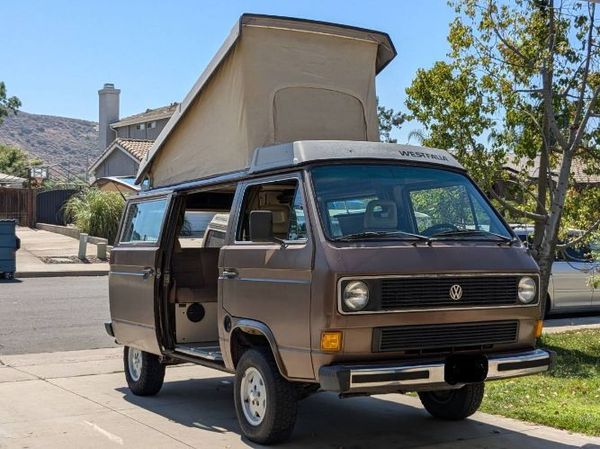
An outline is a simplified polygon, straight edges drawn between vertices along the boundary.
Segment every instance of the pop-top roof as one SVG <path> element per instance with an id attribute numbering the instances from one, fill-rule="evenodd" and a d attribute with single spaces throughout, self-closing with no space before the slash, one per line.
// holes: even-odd
<path id="1" fill-rule="evenodd" d="M 140 166 L 136 181 L 149 177 L 154 188 L 248 168 L 255 148 L 300 140 L 314 139 L 379 141 L 374 78 L 397 54 L 387 33 L 336 24 L 284 17 L 244 14 L 173 115 L 158 137 Z"/>

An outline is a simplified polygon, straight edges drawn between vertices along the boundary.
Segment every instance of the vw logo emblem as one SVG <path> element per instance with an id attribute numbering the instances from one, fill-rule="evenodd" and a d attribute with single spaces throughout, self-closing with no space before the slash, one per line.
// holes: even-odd
<path id="1" fill-rule="evenodd" d="M 463 294 L 463 291 L 461 286 L 457 284 L 453 284 L 455 285 L 452 285 L 449 291 L 449 295 L 451 299 L 456 301 L 461 299 Z"/>

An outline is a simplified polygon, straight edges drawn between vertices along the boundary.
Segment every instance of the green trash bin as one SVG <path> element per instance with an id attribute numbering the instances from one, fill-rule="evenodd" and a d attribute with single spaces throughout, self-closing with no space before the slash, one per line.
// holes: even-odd
<path id="1" fill-rule="evenodd" d="M 17 221 L 10 219 L 0 219 L 0 277 L 4 277 L 6 279 L 13 279 L 16 269 L 16 252 L 20 247 L 20 241 L 16 234 L 16 229 Z"/>

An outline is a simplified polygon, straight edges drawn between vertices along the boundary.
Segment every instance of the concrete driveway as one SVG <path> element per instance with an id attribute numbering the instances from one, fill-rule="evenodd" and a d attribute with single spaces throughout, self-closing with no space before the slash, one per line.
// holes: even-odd
<path id="1" fill-rule="evenodd" d="M 0 372 L 0 449 L 21 448 L 60 449 L 112 448 L 168 449 L 191 448 L 235 448 L 258 447 L 240 437 L 232 401 L 232 377 L 216 371 L 197 366 L 183 365 L 168 368 L 166 382 L 160 394 L 156 397 L 142 398 L 131 395 L 126 387 L 121 367 L 121 348 L 104 349 L 46 354 L 35 354 L 1 357 Z M 415 398 L 398 395 L 391 395 L 340 400 L 334 395 L 322 393 L 300 403 L 297 425 L 291 442 L 281 446 L 288 448 L 372 449 L 381 448 L 482 448 L 497 449 L 501 448 L 560 449 L 600 447 L 600 438 L 588 437 L 479 413 L 469 420 L 456 423 L 442 422 L 429 417 Z"/>
<path id="2" fill-rule="evenodd" d="M 108 262 L 96 263 L 44 263 L 41 259 L 45 257 L 53 257 L 68 258 L 78 255 L 79 241 L 73 238 L 44 230 L 21 227 L 17 227 L 17 235 L 21 240 L 21 249 L 16 252 L 17 271 L 16 278 L 58 276 L 107 275 L 109 268 Z M 86 255 L 91 256 L 96 256 L 96 245 L 88 244 Z"/>

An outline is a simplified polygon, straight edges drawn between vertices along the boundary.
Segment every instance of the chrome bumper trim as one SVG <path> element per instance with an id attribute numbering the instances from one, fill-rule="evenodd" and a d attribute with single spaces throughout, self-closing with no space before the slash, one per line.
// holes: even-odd
<path id="1" fill-rule="evenodd" d="M 330 391 L 344 392 L 367 391 L 373 389 L 403 390 L 407 391 L 425 389 L 429 386 L 433 389 L 454 388 L 461 386 L 447 383 L 445 377 L 446 365 L 444 361 L 420 364 L 413 362 L 375 367 L 363 365 L 332 365 L 322 367 L 319 372 L 322 389 Z M 553 358 L 553 352 L 541 349 L 515 353 L 487 355 L 488 369 L 485 381 L 536 374 L 546 371 L 550 368 Z"/>

